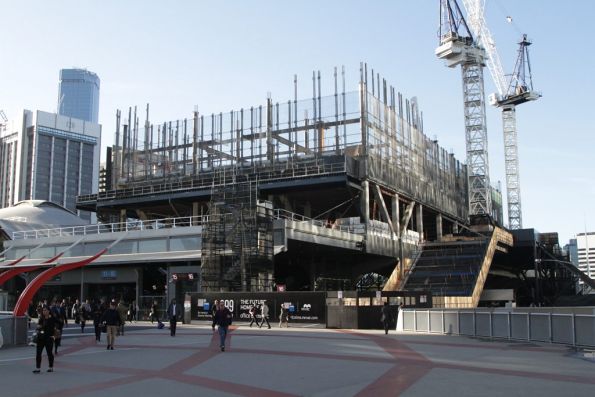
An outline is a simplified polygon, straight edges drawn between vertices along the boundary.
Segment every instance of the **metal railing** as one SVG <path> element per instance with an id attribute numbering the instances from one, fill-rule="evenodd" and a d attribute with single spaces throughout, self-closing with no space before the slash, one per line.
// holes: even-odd
<path id="1" fill-rule="evenodd" d="M 215 186 L 224 185 L 223 180 L 231 181 L 236 175 L 236 170 L 232 167 L 222 170 L 226 173 L 222 180 L 217 176 L 215 171 L 202 172 L 190 180 L 188 175 L 185 179 L 180 178 L 175 181 L 160 183 L 150 183 L 150 180 L 144 181 L 131 182 L 130 184 L 139 183 L 147 183 L 146 185 L 134 186 L 127 188 L 113 190 L 87 195 L 82 195 L 77 197 L 77 203 L 81 203 L 93 201 L 142 196 L 163 193 L 168 193 L 192 190 L 206 189 Z M 327 174 L 333 174 L 345 172 L 346 168 L 345 162 L 326 163 L 313 158 L 311 163 L 307 162 L 297 162 L 292 166 L 288 166 L 286 162 L 280 162 L 280 166 L 274 167 L 268 170 L 264 169 L 257 172 L 257 180 L 260 182 L 282 179 L 299 178 Z M 240 179 L 249 175 L 239 175 Z"/>
<path id="2" fill-rule="evenodd" d="M 320 227 L 336 230 L 353 234 L 363 234 L 366 228 L 363 228 L 363 224 L 359 224 L 359 228 L 354 225 L 347 225 L 339 224 L 336 222 L 329 222 L 328 220 L 320 219 L 315 219 L 311 218 L 282 209 L 274 209 L 274 219 L 284 219 L 295 222 L 301 222 L 306 223 L 310 225 Z"/>
<path id="3" fill-rule="evenodd" d="M 489 311 L 485 309 L 467 310 L 462 311 L 454 310 L 426 310 L 404 309 L 402 313 L 402 322 L 399 326 L 399 330 L 411 332 L 432 333 L 518 340 L 533 342 L 544 342 L 570 345 L 576 347 L 595 347 L 595 315 L 585 314 L 536 312 L 500 311 Z"/>
<path id="4" fill-rule="evenodd" d="M 125 222 L 121 222 L 105 224 L 95 224 L 55 228 L 41 229 L 26 231 L 19 231 L 13 232 L 12 239 L 15 240 L 32 239 L 56 237 L 83 236 L 109 233 L 148 230 L 153 230 L 194 226 L 198 226 L 208 222 L 208 215 L 194 216 L 172 218 L 166 218 L 154 220 L 129 220 Z"/>

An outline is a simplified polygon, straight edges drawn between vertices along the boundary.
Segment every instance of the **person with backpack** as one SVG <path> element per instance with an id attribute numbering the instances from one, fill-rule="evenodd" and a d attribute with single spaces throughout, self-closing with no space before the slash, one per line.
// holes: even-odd
<path id="1" fill-rule="evenodd" d="M 228 326 L 232 324 L 232 314 L 229 309 L 225 306 L 223 301 L 220 301 L 218 308 L 215 314 L 214 324 L 218 325 L 218 330 L 220 337 L 220 346 L 221 352 L 225 352 L 225 341 L 228 330 Z"/>

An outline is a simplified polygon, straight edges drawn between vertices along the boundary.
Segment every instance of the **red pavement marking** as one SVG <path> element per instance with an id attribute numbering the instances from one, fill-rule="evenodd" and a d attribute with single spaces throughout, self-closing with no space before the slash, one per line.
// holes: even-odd
<path id="1" fill-rule="evenodd" d="M 288 351 L 272 350 L 254 349 L 240 348 L 234 348 L 234 353 L 257 354 L 280 356 L 285 356 L 309 358 L 326 359 L 349 361 L 369 362 L 378 363 L 395 363 L 395 358 L 374 357 L 340 354 L 315 353 L 309 352 Z"/>
<path id="2" fill-rule="evenodd" d="M 299 395 L 286 393 L 267 389 L 260 388 L 244 384 L 238 384 L 220 380 L 198 376 L 194 376 L 182 374 L 168 374 L 167 379 L 194 385 L 201 386 L 227 393 L 230 393 L 242 396 L 251 397 L 294 397 Z"/>
<path id="3" fill-rule="evenodd" d="M 144 375 L 137 375 L 118 379 L 112 379 L 107 381 L 91 384 L 87 384 L 71 388 L 54 391 L 41 394 L 40 397 L 57 397 L 55 396 L 64 397 L 75 397 L 88 392 L 95 391 L 104 390 L 118 386 L 124 385 L 144 380 L 148 377 Z"/>
<path id="4" fill-rule="evenodd" d="M 374 342 L 381 348 L 393 356 L 395 363 L 392 367 L 381 376 L 360 391 L 356 396 L 363 397 L 367 397 L 392 396 L 399 395 L 410 387 L 427 374 L 433 368 L 433 363 L 424 356 L 416 352 L 395 338 L 379 335 L 362 334 L 353 331 L 341 330 L 343 332 L 362 336 Z"/>

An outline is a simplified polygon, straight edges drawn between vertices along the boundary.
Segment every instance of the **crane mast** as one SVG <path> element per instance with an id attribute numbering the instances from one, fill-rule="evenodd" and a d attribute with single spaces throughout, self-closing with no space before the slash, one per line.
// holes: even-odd
<path id="1" fill-rule="evenodd" d="M 510 82 L 507 82 L 496 47 L 495 42 L 485 22 L 483 0 L 462 0 L 468 15 L 469 27 L 486 50 L 487 57 L 486 61 L 498 93 L 490 95 L 490 104 L 502 108 L 502 116 L 507 196 L 508 221 L 510 229 L 522 229 L 521 189 L 520 183 L 516 120 L 516 105 L 539 98 L 540 94 L 533 91 L 530 66 L 527 47 L 531 44 L 524 36 L 520 44 L 519 53 L 515 67 L 515 71 L 511 77 Z M 529 82 L 526 81 L 525 68 L 528 68 Z"/>
<path id="2" fill-rule="evenodd" d="M 452 68 L 460 65 L 462 73 L 465 125 L 469 202 L 469 217 L 492 215 L 491 188 L 489 178 L 488 151 L 483 69 L 486 57 L 485 50 L 476 42 L 456 0 L 441 0 L 440 7 L 440 23 L 439 46 L 435 52 L 437 57 L 446 61 L 446 65 Z"/>

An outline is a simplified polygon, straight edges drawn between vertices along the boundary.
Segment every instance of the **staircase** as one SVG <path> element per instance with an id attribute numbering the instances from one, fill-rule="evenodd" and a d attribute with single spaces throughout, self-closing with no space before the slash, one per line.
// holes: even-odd
<path id="1" fill-rule="evenodd" d="M 447 241 L 428 243 L 424 244 L 419 255 L 403 279 L 403 286 L 399 289 L 414 290 L 428 290 L 432 292 L 433 298 L 433 307 L 477 307 L 494 255 L 496 250 L 512 246 L 513 240 L 511 234 L 502 229 L 495 227 L 491 234 L 486 236 L 468 237 L 453 241 Z"/>

